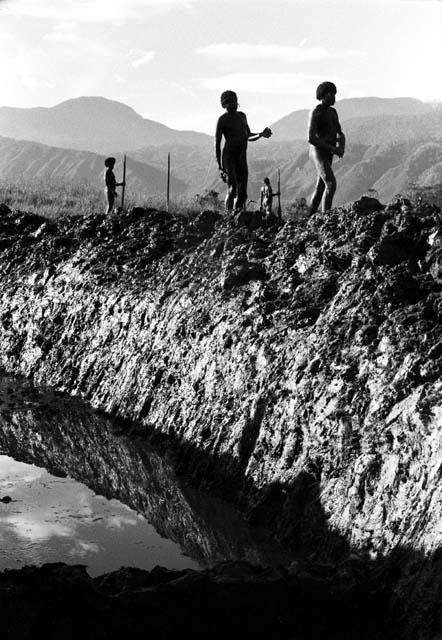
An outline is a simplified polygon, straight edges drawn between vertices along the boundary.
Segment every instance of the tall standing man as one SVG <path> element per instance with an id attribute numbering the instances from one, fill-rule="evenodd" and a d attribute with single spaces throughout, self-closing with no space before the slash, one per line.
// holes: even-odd
<path id="1" fill-rule="evenodd" d="M 247 149 L 248 141 L 255 141 L 262 137 L 268 138 L 273 134 L 267 126 L 261 133 L 251 133 L 245 113 L 238 111 L 238 100 L 237 95 L 234 91 L 228 90 L 221 94 L 221 106 L 227 111 L 218 118 L 215 137 L 215 154 L 222 179 L 227 182 L 228 189 L 225 202 L 226 212 L 237 211 L 245 208 L 247 199 L 248 168 L 247 161 Z M 222 135 L 225 141 L 221 156 L 221 147 Z"/>
<path id="2" fill-rule="evenodd" d="M 333 155 L 343 156 L 345 149 L 345 138 L 340 125 L 337 111 L 332 107 L 335 103 L 337 90 L 333 82 L 323 82 L 317 87 L 316 98 L 322 102 L 310 114 L 308 130 L 308 140 L 310 144 L 310 157 L 315 165 L 317 173 L 317 180 L 310 207 L 310 215 L 315 214 L 322 200 L 322 212 L 331 211 L 333 199 L 336 189 L 336 181 L 332 167 Z"/>

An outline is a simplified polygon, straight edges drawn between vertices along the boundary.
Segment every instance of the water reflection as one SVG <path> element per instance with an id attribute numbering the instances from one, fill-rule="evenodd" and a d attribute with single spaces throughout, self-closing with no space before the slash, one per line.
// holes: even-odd
<path id="1" fill-rule="evenodd" d="M 12 499 L 11 504 L 0 506 L 0 568 L 15 568 L 28 564 L 41 564 L 45 562 L 66 562 L 86 564 L 92 576 L 124 566 L 135 566 L 149 570 L 158 564 L 172 568 L 199 568 L 199 564 L 183 554 L 178 545 L 160 536 L 145 518 L 117 500 L 108 500 L 101 496 L 97 496 L 85 486 L 69 478 L 61 479 L 50 475 L 46 470 L 22 463 L 5 456 L 0 456 L 0 496 L 9 495 Z"/>
<path id="2" fill-rule="evenodd" d="M 286 563 L 290 558 L 262 535 L 250 530 L 237 511 L 228 504 L 191 490 L 176 478 L 170 465 L 154 451 L 140 448 L 121 435 L 113 420 L 98 415 L 78 401 L 46 390 L 37 390 L 26 381 L 2 377 L 0 381 L 0 455 L 0 498 L 7 494 L 16 501 L 0 506 L 1 567 L 33 563 L 65 561 L 87 564 L 91 573 L 98 574 L 126 565 L 150 569 L 156 564 L 173 568 L 206 566 L 222 560 L 243 559 L 262 565 Z"/>

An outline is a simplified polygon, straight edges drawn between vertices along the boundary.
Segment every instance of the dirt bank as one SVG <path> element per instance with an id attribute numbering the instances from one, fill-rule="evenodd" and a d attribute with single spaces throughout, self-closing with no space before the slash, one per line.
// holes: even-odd
<path id="1" fill-rule="evenodd" d="M 354 549 L 372 559 L 405 552 L 407 562 L 425 582 L 442 539 L 441 453 L 442 263 L 441 215 L 428 208 L 404 212 L 398 209 L 367 211 L 355 210 L 315 216 L 306 224 L 262 225 L 252 216 L 229 222 L 208 211 L 193 219 L 140 209 L 110 219 L 83 217 L 52 224 L 32 214 L 4 213 L 0 217 L 1 281 L 0 322 L 0 363 L 7 371 L 32 376 L 34 380 L 82 396 L 96 406 L 130 421 L 139 437 L 152 435 L 176 449 L 177 465 L 202 486 L 236 500 L 252 521 L 270 526 L 278 537 L 296 549 L 336 558 Z M 403 589 L 417 581 L 416 573 L 404 578 Z"/>

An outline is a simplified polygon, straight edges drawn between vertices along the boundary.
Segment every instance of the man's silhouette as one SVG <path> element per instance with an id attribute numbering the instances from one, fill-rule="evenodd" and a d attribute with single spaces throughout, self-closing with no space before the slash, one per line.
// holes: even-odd
<path id="1" fill-rule="evenodd" d="M 110 214 L 114 210 L 115 199 L 118 195 L 116 192 L 116 186 L 123 186 L 124 182 L 117 183 L 113 170 L 115 165 L 116 160 L 112 157 L 107 157 L 104 162 L 105 167 L 107 168 L 104 175 L 105 185 L 105 192 L 107 200 L 107 205 L 106 214 Z"/>
<path id="2" fill-rule="evenodd" d="M 268 138 L 273 134 L 267 126 L 261 133 L 251 133 L 245 113 L 238 111 L 238 98 L 235 92 L 228 90 L 221 94 L 221 106 L 227 111 L 218 119 L 215 137 L 215 155 L 222 178 L 227 182 L 228 188 L 225 204 L 227 211 L 238 211 L 245 208 L 247 197 L 248 170 L 247 159 L 247 149 L 248 141 L 255 141 L 262 137 Z M 221 142 L 224 135 L 225 141 L 221 157 Z"/>
<path id="3" fill-rule="evenodd" d="M 322 102 L 310 113 L 308 131 L 308 140 L 310 144 L 310 157 L 314 163 L 318 174 L 315 190 L 311 199 L 310 214 L 315 214 L 322 200 L 322 212 L 330 211 L 336 188 L 336 180 L 332 168 L 333 155 L 343 156 L 345 148 L 345 138 L 340 125 L 337 112 L 332 106 L 335 102 L 337 90 L 335 85 L 331 82 L 323 82 L 317 87 L 316 98 Z"/>

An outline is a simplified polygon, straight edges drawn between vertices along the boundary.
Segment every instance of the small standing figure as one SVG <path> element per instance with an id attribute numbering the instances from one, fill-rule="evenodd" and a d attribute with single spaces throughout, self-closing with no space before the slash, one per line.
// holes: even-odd
<path id="1" fill-rule="evenodd" d="M 323 82 L 317 87 L 316 98 L 322 102 L 310 113 L 308 131 L 308 140 L 310 144 L 310 157 L 315 165 L 317 172 L 317 180 L 310 207 L 310 215 L 315 214 L 322 200 L 322 212 L 331 211 L 333 199 L 336 189 L 336 180 L 332 168 L 333 155 L 340 157 L 344 156 L 345 146 L 345 137 L 342 131 L 337 112 L 331 105 L 335 105 L 337 89 L 333 82 Z"/>
<path id="2" fill-rule="evenodd" d="M 266 177 L 263 182 L 265 182 L 261 188 L 260 210 L 264 212 L 268 215 L 272 214 L 273 196 L 273 190 L 271 186 L 270 181 L 268 177 Z"/>
<path id="3" fill-rule="evenodd" d="M 251 133 L 245 113 L 238 111 L 238 101 L 237 94 L 233 91 L 228 90 L 221 94 L 221 106 L 227 111 L 218 118 L 215 137 L 215 154 L 222 179 L 227 183 L 228 189 L 225 204 L 226 212 L 239 211 L 245 208 L 247 200 L 248 169 L 247 160 L 247 149 L 248 141 L 255 141 L 262 137 L 269 138 L 272 134 L 271 130 L 267 127 L 259 133 Z M 223 134 L 225 141 L 221 156 L 221 143 Z"/>
<path id="4" fill-rule="evenodd" d="M 115 165 L 116 159 L 113 157 L 107 157 L 104 162 L 105 167 L 107 168 L 104 175 L 105 185 L 105 192 L 107 200 L 108 205 L 106 211 L 106 215 L 112 213 L 113 209 L 114 209 L 115 199 L 118 195 L 116 191 L 116 187 L 120 186 L 124 186 L 124 182 L 117 183 L 113 170 Z"/>

